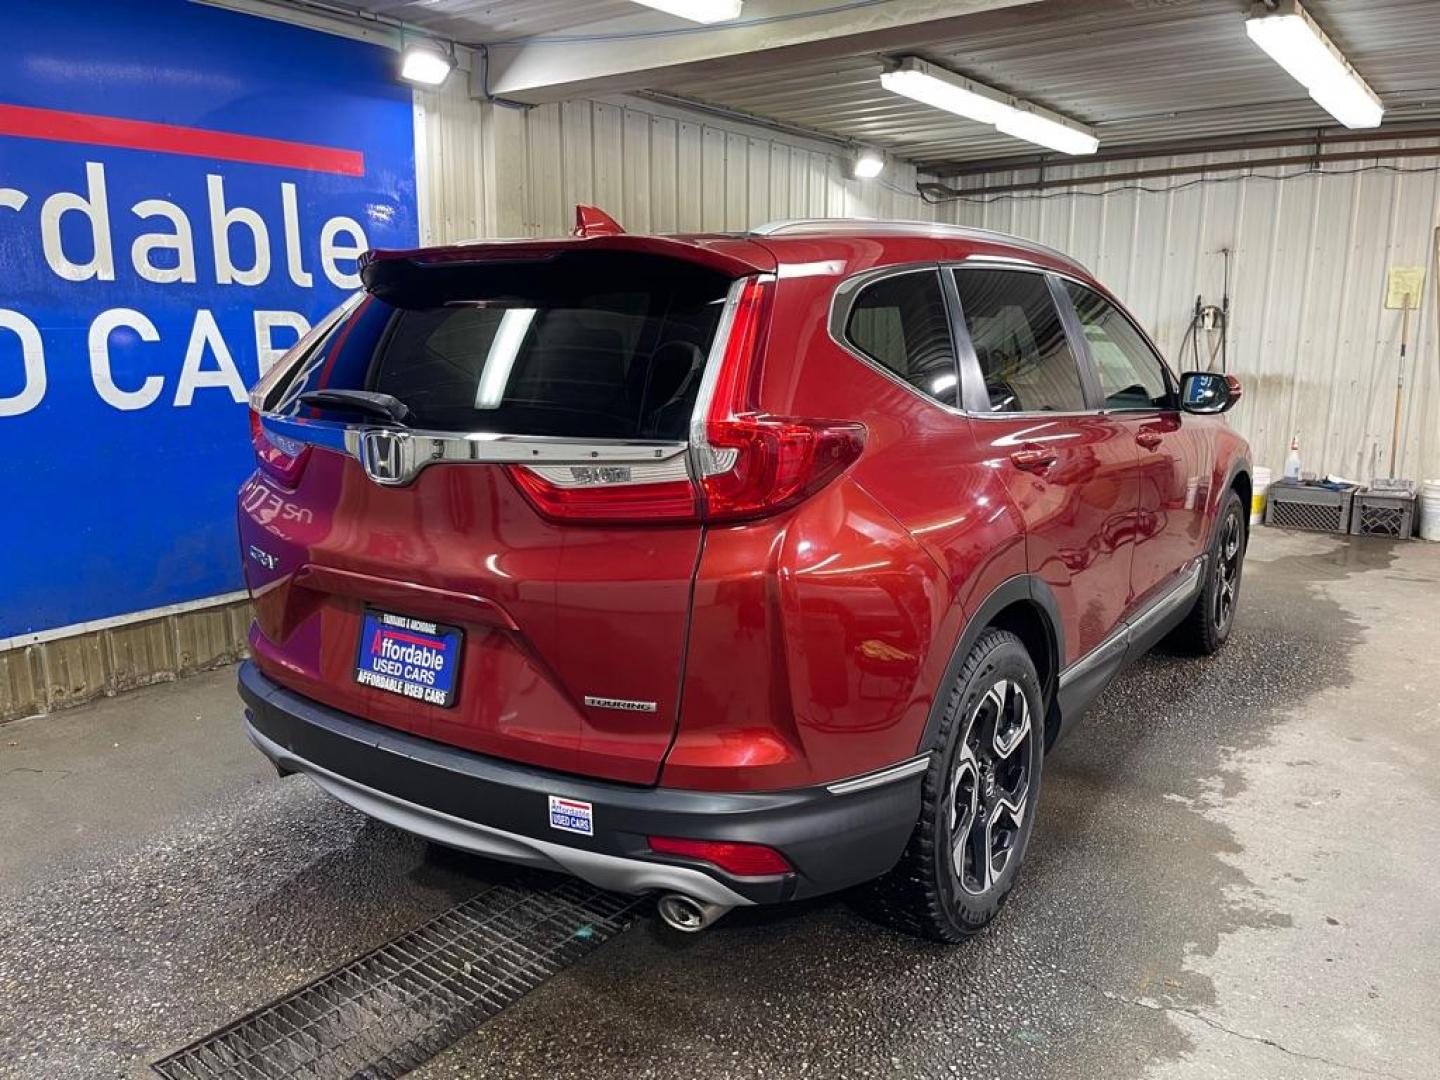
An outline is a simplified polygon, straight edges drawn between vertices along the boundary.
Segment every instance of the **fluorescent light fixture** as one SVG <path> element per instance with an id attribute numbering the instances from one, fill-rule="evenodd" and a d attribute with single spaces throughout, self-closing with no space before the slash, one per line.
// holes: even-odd
<path id="1" fill-rule="evenodd" d="M 504 311 L 489 348 L 477 389 L 474 408 L 478 410 L 491 410 L 500 408 L 518 354 L 537 312 L 534 308 L 509 308 Z"/>
<path id="2" fill-rule="evenodd" d="M 1098 138 L 1088 132 L 1048 117 L 1030 109 L 1015 109 L 996 124 L 998 131 L 1070 155 L 1082 155 L 1096 153 L 1099 144 Z"/>
<path id="3" fill-rule="evenodd" d="M 743 0 L 635 0 L 633 1 L 647 7 L 701 24 L 710 24 L 732 20 L 738 18 L 743 6 Z"/>
<path id="4" fill-rule="evenodd" d="M 1245 23 L 1248 36 L 1288 73 L 1307 89 L 1312 99 L 1347 128 L 1372 128 L 1381 124 L 1384 108 L 1379 99 L 1297 1 L 1289 0 L 1270 10 L 1257 4 Z"/>
<path id="5" fill-rule="evenodd" d="M 994 126 L 1011 109 L 1004 95 L 950 72 L 914 58 L 906 58 L 898 69 L 881 73 L 881 85 L 887 90 L 942 110 Z"/>
<path id="6" fill-rule="evenodd" d="M 402 55 L 400 76 L 403 80 L 425 86 L 438 86 L 444 83 L 455 65 L 454 59 L 435 45 L 428 43 L 418 43 L 406 46 Z"/>
<path id="7" fill-rule="evenodd" d="M 886 89 L 933 107 L 992 126 L 1003 133 L 1047 148 L 1074 155 L 1093 154 L 1098 148 L 1098 139 L 1090 129 L 1067 118 L 911 56 L 902 60 L 896 69 L 881 73 L 881 84 Z"/>
<path id="8" fill-rule="evenodd" d="M 883 157 L 874 151 L 865 150 L 856 155 L 851 164 L 852 175 L 858 179 L 872 179 L 879 176 L 883 171 L 885 164 Z"/>

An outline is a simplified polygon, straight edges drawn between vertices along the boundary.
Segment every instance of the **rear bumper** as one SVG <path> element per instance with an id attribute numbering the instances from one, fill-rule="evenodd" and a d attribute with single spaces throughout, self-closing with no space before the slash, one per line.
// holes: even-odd
<path id="1" fill-rule="evenodd" d="M 777 792 L 731 794 L 641 787 L 591 780 L 495 759 L 398 732 L 330 708 L 277 685 L 249 661 L 240 668 L 239 691 L 246 705 L 248 736 L 282 770 L 304 773 L 331 795 L 373 817 L 446 845 L 509 861 L 564 871 L 601 887 L 623 892 L 676 891 L 722 905 L 766 903 L 813 896 L 848 887 L 884 874 L 898 861 L 918 817 L 924 758 L 838 784 Z M 652 835 L 762 843 L 783 852 L 796 873 L 764 878 L 737 878 L 704 863 L 654 854 L 645 839 Z M 592 804 L 594 834 L 586 837 L 552 828 L 549 816 L 550 795 Z"/>

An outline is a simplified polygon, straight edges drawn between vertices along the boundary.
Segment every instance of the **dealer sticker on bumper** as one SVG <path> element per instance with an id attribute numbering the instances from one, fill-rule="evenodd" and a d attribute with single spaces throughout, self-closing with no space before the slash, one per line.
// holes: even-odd
<path id="1" fill-rule="evenodd" d="M 593 809 L 591 803 L 549 795 L 548 799 L 550 824 L 552 828 L 588 836 L 593 835 Z"/>

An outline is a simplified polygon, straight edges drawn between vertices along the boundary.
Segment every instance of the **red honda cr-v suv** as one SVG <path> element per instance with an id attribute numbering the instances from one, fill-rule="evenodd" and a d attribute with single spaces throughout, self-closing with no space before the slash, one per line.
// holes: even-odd
<path id="1" fill-rule="evenodd" d="M 585 207 L 575 236 L 369 254 L 362 262 L 365 289 L 319 325 L 261 380 L 250 403 L 258 469 L 238 497 L 241 549 L 256 616 L 240 681 L 251 739 L 284 772 L 300 772 L 365 813 L 450 846 L 570 872 L 606 888 L 659 892 L 666 922 L 697 930 L 732 906 L 811 896 L 873 880 L 918 931 L 956 941 L 992 919 L 1013 884 L 1035 816 L 1044 754 L 1123 664 L 1169 632 L 1200 653 L 1216 650 L 1230 632 L 1246 541 L 1250 484 L 1246 445 L 1217 417 L 1240 396 L 1234 378 L 1199 372 L 1176 379 L 1119 303 L 1067 256 L 1011 237 L 943 225 L 826 220 L 776 224 L 742 235 L 632 236 Z"/>

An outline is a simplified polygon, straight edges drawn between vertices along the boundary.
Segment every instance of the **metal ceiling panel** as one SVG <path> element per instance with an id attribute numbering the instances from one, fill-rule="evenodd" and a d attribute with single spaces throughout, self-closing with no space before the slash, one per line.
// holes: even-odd
<path id="1" fill-rule="evenodd" d="M 606 19 L 636 14 L 643 10 L 629 0 L 357 0 L 351 0 L 347 7 L 389 20 L 397 20 L 462 43 L 473 44 L 551 33 Z"/>
<path id="2" fill-rule="evenodd" d="M 1243 23 L 1247 5 L 1239 0 L 1155 0 L 1146 4 L 1101 0 L 1047 2 L 974 17 L 975 32 L 911 51 L 951 69 L 1097 127 L 1104 147 L 1334 124 L 1294 81 L 1248 40 Z M 657 89 L 884 147 L 924 165 L 1033 153 L 1034 147 L 978 124 L 891 95 L 878 86 L 885 57 L 869 54 L 844 60 L 787 66 L 762 79 L 752 75 L 679 78 Z M 1387 122 L 1440 117 L 1440 4 L 1433 0 L 1312 0 L 1308 6 L 1387 104 Z"/>

